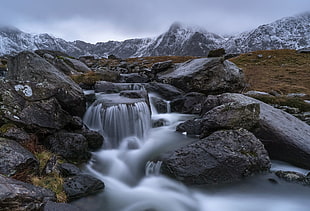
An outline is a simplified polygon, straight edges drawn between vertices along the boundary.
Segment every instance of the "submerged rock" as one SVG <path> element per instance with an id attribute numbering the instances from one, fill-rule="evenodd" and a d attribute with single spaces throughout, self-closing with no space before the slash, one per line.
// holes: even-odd
<path id="1" fill-rule="evenodd" d="M 27 211 L 31 210 L 35 211 L 39 211 L 43 204 L 49 201 L 56 201 L 55 194 L 51 191 L 47 189 L 39 187 L 26 183 L 20 181 L 5 177 L 0 174 L 0 210 L 7 211 Z"/>
<path id="2" fill-rule="evenodd" d="M 263 145 L 253 134 L 243 129 L 238 130 L 218 131 L 204 139 L 195 142 L 187 146 L 181 148 L 175 151 L 163 161 L 161 172 L 187 184 L 213 184 L 230 183 L 241 179 L 247 176 L 261 172 L 268 171 L 271 165 L 268 154 Z"/>
<path id="3" fill-rule="evenodd" d="M 232 63 L 226 60 L 225 61 L 221 58 L 202 58 L 200 59 L 196 59 L 183 63 L 174 70 L 173 71 L 169 70 L 165 72 L 158 74 L 158 80 L 164 83 L 167 83 L 181 89 L 186 92 L 200 92 L 206 94 L 217 94 L 225 92 L 240 92 L 245 86 L 244 76 L 242 70 Z"/>
<path id="4" fill-rule="evenodd" d="M 288 162 L 295 165 L 305 168 L 310 169 L 310 162 L 309 164 L 310 156 L 310 126 L 293 116 L 285 112 L 260 101 L 240 94 L 235 94 L 227 93 L 222 95 L 212 96 L 208 96 L 205 102 L 204 111 L 207 111 L 216 106 L 231 102 L 246 103 L 258 103 L 260 106 L 260 111 L 258 128 L 254 132 L 255 136 L 261 140 L 265 146 L 271 158 Z"/>

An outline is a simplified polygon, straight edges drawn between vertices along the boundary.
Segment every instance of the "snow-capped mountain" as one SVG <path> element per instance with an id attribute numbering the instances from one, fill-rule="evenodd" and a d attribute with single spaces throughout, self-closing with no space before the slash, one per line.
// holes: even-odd
<path id="1" fill-rule="evenodd" d="M 223 46 L 228 52 L 234 52 L 239 53 L 253 51 L 257 50 L 280 49 L 298 49 L 308 47 L 310 46 L 310 13 L 306 13 L 301 15 L 293 17 L 284 18 L 276 21 L 270 24 L 262 25 L 255 29 L 248 32 L 244 32 L 240 34 L 230 38 Z"/>
<path id="2" fill-rule="evenodd" d="M 293 49 L 305 48 L 310 46 L 310 13 L 306 13 L 295 17 L 284 18 L 269 24 L 262 25 L 248 32 L 244 32 L 228 38 L 224 38 L 220 36 L 197 27 L 188 26 L 178 23 L 172 24 L 168 31 L 154 38 L 132 39 L 126 40 L 121 42 L 117 41 L 101 42 L 92 44 L 81 41 L 68 42 L 62 39 L 46 34 L 35 35 L 23 32 L 15 28 L 9 27 L 0 28 L 0 55 L 16 53 L 25 50 L 33 51 L 39 49 L 58 50 L 66 53 L 72 56 L 78 57 L 84 55 L 93 55 L 101 57 L 106 57 L 112 54 L 121 58 L 145 56 L 179 55 L 206 56 L 210 50 L 224 47 L 228 53 L 242 53 L 256 50 L 277 49 L 282 49 L 286 48 Z"/>

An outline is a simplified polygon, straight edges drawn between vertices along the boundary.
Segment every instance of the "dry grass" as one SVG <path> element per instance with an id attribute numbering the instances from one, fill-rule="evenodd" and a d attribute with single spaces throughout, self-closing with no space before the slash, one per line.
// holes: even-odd
<path id="1" fill-rule="evenodd" d="M 198 58 L 199 57 L 187 56 L 158 56 L 154 57 L 147 57 L 129 58 L 125 60 L 125 61 L 129 63 L 139 62 L 139 63 L 143 62 L 144 63 L 146 67 L 151 67 L 154 63 L 166 61 L 170 60 L 174 63 L 181 63 L 185 62 L 189 60 Z"/>
<path id="2" fill-rule="evenodd" d="M 282 94 L 295 93 L 304 93 L 310 96 L 310 54 L 304 54 L 298 53 L 294 50 L 267 50 L 265 51 L 259 51 L 243 54 L 230 60 L 244 71 L 249 86 L 246 91 L 249 90 L 254 90 L 268 92 L 273 90 Z M 261 59 L 258 55 L 262 55 Z"/>

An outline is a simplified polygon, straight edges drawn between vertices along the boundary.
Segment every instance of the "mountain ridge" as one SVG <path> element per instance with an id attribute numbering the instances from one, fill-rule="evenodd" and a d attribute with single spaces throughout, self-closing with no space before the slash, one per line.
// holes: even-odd
<path id="1" fill-rule="evenodd" d="M 261 25 L 254 29 L 246 32 L 242 32 L 228 38 L 207 31 L 206 29 L 194 26 L 190 26 L 177 22 L 173 23 L 167 31 L 153 38 L 139 38 L 120 41 L 97 42 L 93 44 L 78 40 L 71 42 L 46 34 L 32 34 L 23 32 L 15 27 L 0 27 L 0 55 L 17 53 L 24 50 L 33 51 L 39 49 L 55 50 L 64 52 L 71 56 L 77 57 L 85 55 L 93 55 L 99 57 L 106 57 L 112 54 L 118 57 L 123 58 L 149 56 L 207 56 L 209 51 L 218 48 L 225 48 L 227 53 L 243 53 L 258 50 L 281 49 L 296 49 L 310 47 L 310 12 L 296 16 L 283 18 L 268 24 Z"/>

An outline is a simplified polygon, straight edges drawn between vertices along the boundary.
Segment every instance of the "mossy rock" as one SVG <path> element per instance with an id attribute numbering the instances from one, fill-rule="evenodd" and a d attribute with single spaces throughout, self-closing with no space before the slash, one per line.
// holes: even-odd
<path id="1" fill-rule="evenodd" d="M 94 84 L 98 81 L 103 81 L 116 82 L 119 78 L 120 76 L 118 72 L 110 71 L 106 71 L 102 72 L 91 72 L 83 74 L 77 75 L 72 75 L 71 78 L 78 84 L 83 84 L 89 86 L 94 86 Z"/>

